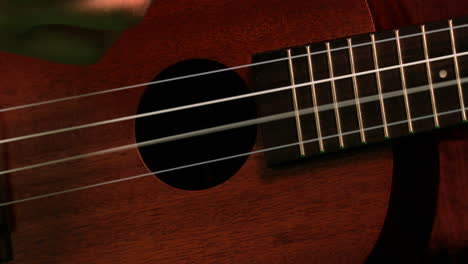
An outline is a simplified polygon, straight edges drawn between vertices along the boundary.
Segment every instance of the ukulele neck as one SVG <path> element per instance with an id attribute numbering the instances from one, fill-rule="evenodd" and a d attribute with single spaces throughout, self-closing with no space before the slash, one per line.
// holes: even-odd
<path id="1" fill-rule="evenodd" d="M 260 116 L 281 115 L 283 118 L 262 125 L 264 144 L 266 148 L 284 147 L 266 153 L 267 162 L 272 165 L 328 152 L 335 152 L 340 150 L 383 141 L 441 128 L 451 127 L 467 121 L 468 90 L 468 44 L 468 17 L 403 28 L 396 30 L 349 37 L 253 55 L 253 63 L 272 61 L 254 67 L 255 80 L 257 90 L 269 90 L 273 92 L 257 97 Z M 290 113 L 285 119 L 283 113 Z"/>

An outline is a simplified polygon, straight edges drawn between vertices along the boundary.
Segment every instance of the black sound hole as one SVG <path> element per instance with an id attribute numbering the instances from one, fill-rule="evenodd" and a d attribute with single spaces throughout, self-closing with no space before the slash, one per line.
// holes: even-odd
<path id="1" fill-rule="evenodd" d="M 152 172 L 156 172 L 212 160 L 250 152 L 254 144 L 256 135 L 256 125 L 240 128 L 154 145 L 139 148 L 140 153 L 146 165 Z M 136 119 L 136 135 L 137 143 L 150 140 L 232 123 L 255 118 L 256 114 L 254 98 L 242 99 L 153 116 Z M 224 72 L 152 85 L 147 88 L 143 95 L 137 113 L 143 113 L 201 102 L 244 94 L 249 92 L 245 83 L 233 70 Z M 202 190 L 221 184 L 234 175 L 246 161 L 247 155 L 226 160 L 155 174 L 162 181 L 174 187 L 186 190 Z M 155 81 L 225 68 L 222 64 L 208 60 L 195 59 L 178 63 L 166 69 L 156 77 Z"/>

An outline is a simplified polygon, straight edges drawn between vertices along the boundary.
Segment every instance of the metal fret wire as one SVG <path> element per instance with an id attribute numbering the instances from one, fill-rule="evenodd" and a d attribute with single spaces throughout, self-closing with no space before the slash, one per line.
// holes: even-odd
<path id="1" fill-rule="evenodd" d="M 315 123 L 317 132 L 317 136 L 319 141 L 319 146 L 320 152 L 324 152 L 324 144 L 322 136 L 321 128 L 320 119 L 317 100 L 316 89 L 314 82 L 314 75 L 313 70 L 312 59 L 310 51 L 310 46 L 306 46 L 306 50 L 308 55 L 307 57 L 308 61 L 308 66 L 310 82 L 313 83 L 309 86 L 311 86 L 311 92 L 312 100 L 314 107 L 315 115 Z"/>
<path id="2" fill-rule="evenodd" d="M 440 127 L 437 111 L 438 113 L 437 107 L 436 100 L 433 87 L 432 86 L 433 81 L 432 77 L 431 66 L 429 62 L 426 62 L 426 67 L 427 77 L 431 99 L 432 110 L 434 115 L 434 123 L 436 127 Z M 423 33 L 422 37 L 423 43 L 424 55 L 426 60 L 429 59 L 429 53 L 427 44 L 427 40 L 425 27 L 423 24 L 421 27 L 421 32 Z"/>
<path id="3" fill-rule="evenodd" d="M 390 137 L 387 124 L 386 112 L 385 107 L 383 95 L 383 91 L 381 82 L 380 73 L 379 71 L 375 72 L 377 84 L 378 91 L 381 110 L 382 119 L 384 127 L 384 132 L 385 138 L 389 138 Z M 373 55 L 374 69 L 379 70 L 379 65 L 378 57 L 375 39 L 375 35 L 371 34 L 372 45 Z"/>
<path id="4" fill-rule="evenodd" d="M 89 153 L 72 156 L 66 158 L 58 159 L 21 167 L 0 171 L 0 175 L 23 171 L 51 165 L 97 156 L 130 149 L 138 147 L 143 147 L 187 138 L 209 134 L 253 125 L 256 125 L 279 120 L 296 116 L 296 111 L 282 113 L 228 124 L 175 135 L 121 146 L 97 151 Z M 452 80 L 434 84 L 434 89 L 441 88 L 456 84 L 457 80 Z M 426 85 L 411 88 L 408 92 L 409 94 L 427 91 L 429 87 Z M 373 95 L 361 98 L 361 103 L 373 102 L 379 100 L 379 95 Z M 383 94 L 386 99 L 403 95 L 401 91 L 394 91 Z M 314 107 L 311 107 L 299 110 L 299 115 L 314 114 Z M 327 104 L 318 107 L 319 111 L 323 111 L 335 109 L 336 105 L 334 104 Z M 345 107 L 354 105 L 355 101 L 351 99 L 339 103 L 338 107 Z M 461 79 L 462 83 L 468 82 L 468 77 Z"/>
<path id="5" fill-rule="evenodd" d="M 396 41 L 397 47 L 399 64 L 402 65 L 398 68 L 400 69 L 401 82 L 404 98 L 404 100 L 406 112 L 408 123 L 408 128 L 410 133 L 414 133 L 413 127 L 412 123 L 413 124 L 409 102 L 407 89 L 405 71 L 403 65 L 403 60 L 402 56 L 400 38 L 399 34 L 399 30 L 395 30 Z"/>
<path id="6" fill-rule="evenodd" d="M 335 118 L 336 122 L 337 129 L 340 148 L 344 148 L 344 142 L 342 134 L 341 121 L 338 103 L 337 98 L 335 81 L 333 79 L 331 82 L 331 88 L 334 107 Z M 328 61 L 329 75 L 332 80 L 334 77 L 334 71 L 332 61 L 330 46 L 330 42 L 327 42 L 326 45 Z"/>
<path id="7" fill-rule="evenodd" d="M 404 67 L 427 63 L 427 60 L 422 60 L 413 62 L 381 68 L 377 68 L 373 70 L 365 71 L 354 74 L 349 74 L 336 77 L 306 82 L 298 84 L 280 87 L 268 90 L 256 92 L 230 97 L 219 99 L 198 103 L 177 107 L 129 116 L 106 120 L 82 125 L 42 132 L 10 138 L 0 140 L 0 144 L 9 143 L 28 139 L 38 137 L 73 131 L 81 129 L 94 127 L 104 125 L 140 118 L 151 116 L 183 110 L 214 104 L 247 98 L 267 94 L 288 90 L 294 87 L 298 88 L 327 82 L 350 78 L 369 74 L 378 73 L 399 68 Z M 428 61 L 432 62 L 451 58 L 464 56 L 468 55 L 468 51 L 429 59 Z"/>
<path id="8" fill-rule="evenodd" d="M 50 100 L 4 108 L 0 108 L 0 113 L 38 106 L 48 104 L 56 103 L 70 100 L 74 100 L 92 96 L 132 89 L 150 85 L 165 83 L 185 79 L 219 73 L 227 71 L 235 70 L 268 64 L 288 60 L 287 56 L 282 58 L 237 66 L 216 70 L 193 74 L 161 80 L 122 87 L 101 91 L 94 92 L 73 96 Z M 448 28 L 427 31 L 426 34 L 430 34 L 452 30 L 449 26 Z M 422 35 L 422 33 L 415 33 L 399 37 L 400 39 L 416 37 Z M 396 40 L 396 38 L 388 38 L 386 39 L 379 40 L 374 43 L 381 43 Z M 362 44 L 353 45 L 353 47 L 358 47 L 372 45 L 372 42 L 360 43 Z M 456 29 L 468 27 L 468 24 L 464 24 L 453 27 L 453 29 Z M 306 57 L 308 54 L 298 55 L 292 56 L 292 59 Z M 334 48 L 330 51 L 337 51 L 349 48 L 348 47 Z M 313 52 L 312 55 L 317 55 L 325 53 L 327 51 L 321 51 L 317 52 Z"/>
<path id="9" fill-rule="evenodd" d="M 8 202 L 0 203 L 0 207 L 11 205 L 44 198 L 50 197 L 73 192 L 94 188 L 115 183 L 127 181 L 145 177 L 151 176 L 155 174 L 160 174 L 172 171 L 184 169 L 199 166 L 213 163 L 240 157 L 245 156 L 252 155 L 285 148 L 290 147 L 297 146 L 300 142 L 294 142 L 296 143 L 287 144 L 275 147 L 268 148 L 250 152 L 206 161 L 182 166 L 153 172 L 147 173 L 125 178 L 109 181 L 104 182 L 65 190 L 31 197 L 12 201 Z M 468 108 L 464 109 L 458 109 L 439 113 L 439 117 L 440 116 L 456 113 L 460 111 L 464 111 L 468 110 Z M 419 117 L 412 119 L 415 121 L 433 118 L 433 115 L 426 115 L 428 116 Z M 386 124 L 389 126 L 397 125 L 406 123 L 407 119 L 402 121 Z M 304 144 L 313 143 L 319 139 L 312 139 L 301 142 Z M 384 128 L 381 126 L 373 126 L 375 127 L 366 128 L 365 131 Z M 361 130 L 353 130 L 355 131 L 344 132 L 343 135 L 347 135 L 357 133 Z M 337 134 L 323 137 L 325 139 L 334 138 L 338 136 Z"/>
<path id="10" fill-rule="evenodd" d="M 354 54 L 352 46 L 352 39 L 348 37 L 347 42 L 348 42 L 350 63 L 351 74 L 353 74 L 352 80 L 353 82 L 353 88 L 356 105 L 357 112 L 358 122 L 361 132 L 360 134 L 361 138 L 361 142 L 366 142 L 366 137 L 363 128 L 364 128 L 362 115 L 360 98 L 359 93 L 358 85 L 356 76 L 355 75 L 355 71 Z"/>
<path id="11" fill-rule="evenodd" d="M 458 93 L 459 97 L 459 102 L 462 109 L 465 108 L 464 104 L 464 100 L 462 86 L 460 80 L 460 73 L 459 68 L 458 59 L 456 56 L 452 59 L 454 60 L 455 72 L 457 80 Z M 457 53 L 455 42 L 454 30 L 453 23 L 453 22 L 450 18 L 449 22 L 450 32 L 452 51 L 452 53 L 455 54 Z M 467 121 L 466 111 L 462 111 L 462 113 L 461 113 L 463 121 Z"/>
<path id="12" fill-rule="evenodd" d="M 292 93 L 292 97 L 295 114 L 296 130 L 299 142 L 300 156 L 306 156 L 304 146 L 302 143 L 303 139 L 301 122 L 299 112 L 298 102 L 297 98 L 295 82 L 294 69 L 291 57 L 291 51 L 289 48 L 287 51 L 288 59 L 289 57 L 288 63 L 290 79 L 291 86 L 294 87 L 291 89 Z"/>

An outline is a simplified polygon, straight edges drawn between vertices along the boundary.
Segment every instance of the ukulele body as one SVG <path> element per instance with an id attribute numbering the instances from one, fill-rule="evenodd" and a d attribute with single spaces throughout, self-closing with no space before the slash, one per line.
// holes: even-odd
<path id="1" fill-rule="evenodd" d="M 308 263 L 364 263 L 375 247 L 385 222 L 392 189 L 393 158 L 390 144 L 377 146 L 277 168 L 267 167 L 262 153 L 250 155 L 240 170 L 223 184 L 205 190 L 191 191 L 177 189 L 151 176 L 16 204 L 9 207 L 13 263 Z M 251 63 L 252 54 L 286 47 L 402 26 L 411 23 L 420 23 L 467 14 L 454 4 L 436 8 L 417 9 L 418 1 L 404 5 L 372 3 L 373 16 L 365 0 L 319 0 L 313 1 L 291 0 L 219 1 L 207 0 L 197 1 L 156 1 L 141 24 L 126 32 L 101 61 L 91 67 L 61 65 L 18 55 L 0 53 L 0 65 L 3 78 L 0 93 L 0 104 L 3 108 L 148 82 L 171 65 L 190 59 L 207 59 L 219 62 L 229 67 Z M 136 148 L 10 174 L 4 178 L 10 201 L 142 174 L 150 172 Z M 8 138 L 136 114 L 145 86 L 112 93 L 6 112 L 1 115 L 1 137 Z M 21 141 L 4 145 L 3 169 L 14 168 L 118 146 L 135 143 L 135 122 L 131 120 L 113 124 Z M 434 190 L 439 193 L 437 212 L 442 212 L 442 216 L 436 215 L 432 242 L 435 247 L 466 247 L 468 230 L 462 219 L 468 214 L 461 209 L 466 202 L 455 205 L 449 202 L 463 198 L 463 183 L 467 183 L 465 130 L 460 129 L 441 144 L 441 185 Z M 248 67 L 236 71 L 252 92 L 254 87 L 250 71 Z M 418 13 L 408 17 L 381 12 L 410 10 L 413 4 Z M 263 149 L 262 136 L 259 128 L 253 150 Z M 448 230 L 446 224 L 455 222 L 458 231 Z M 448 192 L 455 184 L 459 187 L 458 194 Z"/>

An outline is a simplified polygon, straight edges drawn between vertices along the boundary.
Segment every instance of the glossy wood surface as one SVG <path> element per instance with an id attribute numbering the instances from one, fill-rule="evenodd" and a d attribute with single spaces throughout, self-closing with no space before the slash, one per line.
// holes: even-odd
<path id="1" fill-rule="evenodd" d="M 324 263 L 363 263 L 374 247 L 385 220 L 392 182 L 392 155 L 390 146 L 386 145 L 301 164 L 274 169 L 266 167 L 261 154 L 251 156 L 241 170 L 224 184 L 208 190 L 192 192 L 175 189 L 152 177 L 139 179 L 29 202 L 12 206 L 15 226 L 12 236 L 14 263 Z M 291 0 L 221 1 L 205 0 L 199 1 L 178 0 L 174 1 L 157 1 L 141 24 L 125 33 L 102 61 L 93 66 L 65 66 L 16 55 L 2 53 L 0 57 L 1 73 L 0 107 L 7 107 L 151 81 L 161 71 L 174 63 L 191 58 L 207 58 L 232 66 L 250 63 L 252 55 L 259 52 L 373 31 L 377 15 L 372 18 L 365 1 L 318 0 L 314 1 Z M 148 172 L 136 149 L 8 175 L 12 199 L 19 199 Z M 34 108 L 3 113 L 3 125 L 6 138 L 63 127 L 134 114 L 144 87 L 132 90 Z M 107 126 L 9 144 L 6 148 L 9 168 L 125 144 L 134 143 L 133 122 L 124 122 Z M 239 74 L 251 85 L 248 70 L 238 70 Z M 467 160 L 462 158 L 450 164 L 460 169 Z M 443 18 L 460 11 L 454 8 L 439 15 Z M 260 134 L 255 149 L 263 148 Z M 453 152 L 454 148 L 448 143 L 446 151 Z M 455 169 L 463 175 L 466 170 Z"/>

